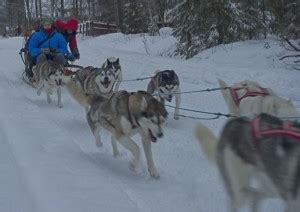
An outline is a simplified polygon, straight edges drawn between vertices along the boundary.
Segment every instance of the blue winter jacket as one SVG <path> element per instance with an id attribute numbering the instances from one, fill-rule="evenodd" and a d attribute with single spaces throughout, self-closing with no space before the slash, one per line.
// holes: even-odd
<path id="1" fill-rule="evenodd" d="M 41 54 L 41 48 L 51 48 L 56 49 L 56 53 L 68 54 L 67 43 L 65 39 L 62 34 L 59 33 L 55 30 L 49 35 L 43 30 L 41 30 L 39 31 L 34 33 L 31 38 L 28 47 L 28 49 L 30 56 L 35 57 L 36 57 Z M 42 44 L 39 44 L 48 37 L 47 36 L 53 36 Z"/>

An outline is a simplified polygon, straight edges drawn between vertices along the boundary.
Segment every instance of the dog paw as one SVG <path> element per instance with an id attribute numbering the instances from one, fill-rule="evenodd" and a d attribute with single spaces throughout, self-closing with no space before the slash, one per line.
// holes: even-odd
<path id="1" fill-rule="evenodd" d="M 174 115 L 174 119 L 177 120 L 179 120 L 179 116 L 178 115 Z"/>
<path id="2" fill-rule="evenodd" d="M 150 176 L 154 178 L 155 179 L 159 179 L 160 177 L 159 173 L 155 170 L 151 171 L 149 169 L 149 172 Z"/>
<path id="3" fill-rule="evenodd" d="M 131 161 L 129 164 L 129 169 L 135 173 L 137 174 L 138 172 L 138 166 L 135 161 Z"/>
<path id="4" fill-rule="evenodd" d="M 118 152 L 113 152 L 114 159 L 115 158 L 120 157 L 122 155 Z"/>
<path id="5" fill-rule="evenodd" d="M 103 147 L 103 143 L 100 141 L 96 141 L 96 146 L 100 148 Z"/>

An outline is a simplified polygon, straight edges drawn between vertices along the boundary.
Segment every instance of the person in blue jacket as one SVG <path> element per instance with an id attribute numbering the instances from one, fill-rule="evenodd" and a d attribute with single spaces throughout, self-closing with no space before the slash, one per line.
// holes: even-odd
<path id="1" fill-rule="evenodd" d="M 41 26 L 40 30 L 34 33 L 30 39 L 28 46 L 28 50 L 30 57 L 31 63 L 31 67 L 29 73 L 27 74 L 30 79 L 33 75 L 32 70 L 32 66 L 47 60 L 52 60 L 62 65 L 66 65 L 66 57 L 68 60 L 72 60 L 73 54 L 69 52 L 67 47 L 67 43 L 65 39 L 62 34 L 56 31 L 53 26 L 53 20 L 49 19 L 43 19 L 41 22 Z"/>

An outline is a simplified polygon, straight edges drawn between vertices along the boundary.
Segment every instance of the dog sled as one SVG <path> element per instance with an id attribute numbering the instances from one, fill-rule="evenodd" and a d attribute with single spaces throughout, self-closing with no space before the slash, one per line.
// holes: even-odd
<path id="1" fill-rule="evenodd" d="M 26 46 L 27 40 L 28 42 L 28 37 L 24 37 L 24 42 L 23 46 L 20 50 L 19 54 L 24 65 L 24 70 L 22 74 L 22 79 L 24 82 L 32 87 L 35 87 L 34 83 L 30 80 L 28 76 L 29 74 L 32 70 L 31 69 L 36 65 L 30 65 L 31 59 L 30 61 L 30 56 L 28 50 Z M 69 74 L 72 72 L 76 72 L 78 69 L 82 69 L 83 67 L 79 65 L 74 64 L 67 61 L 67 62 L 64 67 L 65 67 L 65 72 Z"/>

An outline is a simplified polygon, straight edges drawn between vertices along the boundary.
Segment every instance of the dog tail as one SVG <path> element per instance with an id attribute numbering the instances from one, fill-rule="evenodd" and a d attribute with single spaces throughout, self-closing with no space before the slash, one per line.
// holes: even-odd
<path id="1" fill-rule="evenodd" d="M 202 150 L 206 156 L 210 161 L 216 161 L 216 152 L 217 148 L 218 140 L 211 130 L 201 123 L 198 123 L 195 130 L 195 135 L 202 149 Z"/>
<path id="2" fill-rule="evenodd" d="M 233 99 L 228 89 L 222 89 L 221 92 L 226 103 L 230 113 L 235 116 L 239 116 L 239 109 L 238 107 L 233 100 Z M 223 80 L 219 79 L 218 80 L 219 86 L 222 88 L 228 87 L 228 86 Z"/>

